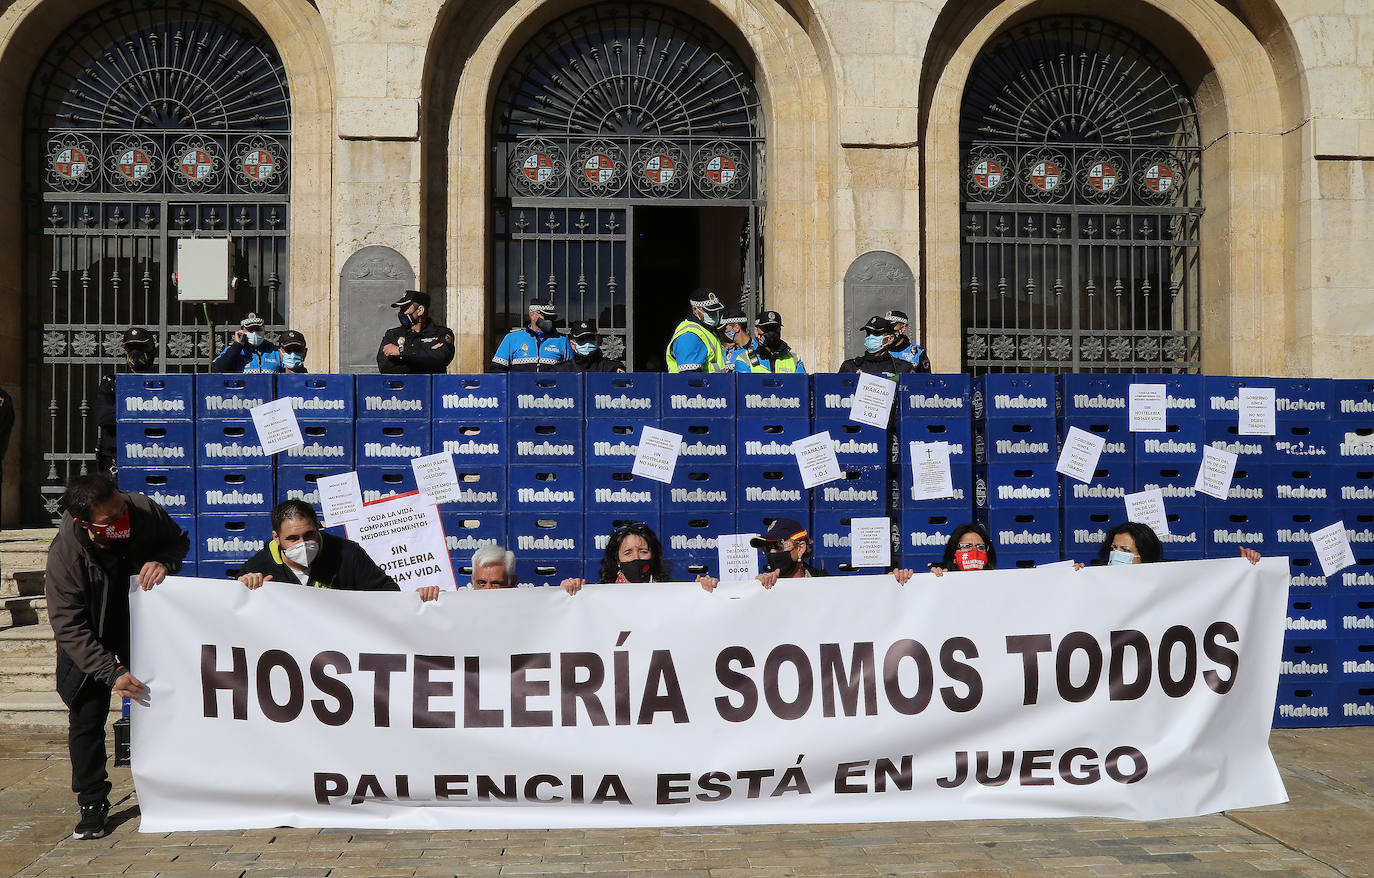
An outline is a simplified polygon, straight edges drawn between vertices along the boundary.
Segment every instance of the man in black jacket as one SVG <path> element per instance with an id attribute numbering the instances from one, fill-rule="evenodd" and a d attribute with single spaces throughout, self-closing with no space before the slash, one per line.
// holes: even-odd
<path id="1" fill-rule="evenodd" d="M 240 567 L 239 581 L 250 589 L 257 589 L 266 581 L 293 582 L 317 588 L 354 591 L 400 591 L 399 587 L 356 542 L 322 532 L 313 507 L 303 500 L 291 499 L 278 504 L 271 510 L 272 541 Z M 438 597 L 439 587 L 429 586 L 418 590 L 421 600 L 433 600 Z"/>
<path id="2" fill-rule="evenodd" d="M 116 378 L 113 373 L 102 376 L 93 403 L 93 412 L 97 425 L 97 471 L 114 478 L 117 472 L 116 465 L 117 456 L 116 433 L 117 423 Z M 157 345 L 154 335 L 144 327 L 130 327 L 123 332 L 122 343 L 129 371 L 136 374 L 157 372 Z"/>
<path id="3" fill-rule="evenodd" d="M 423 291 L 409 290 L 390 306 L 397 309 L 399 325 L 384 332 L 376 358 L 379 372 L 385 374 L 428 374 L 443 373 L 455 356 L 454 334 L 451 330 L 434 322 L 431 317 L 431 296 Z"/>
<path id="4" fill-rule="evenodd" d="M 568 333 L 573 352 L 572 358 L 555 364 L 550 371 L 561 372 L 625 372 L 625 366 L 620 360 L 607 358 L 603 355 L 596 326 L 590 321 L 580 320 L 572 323 Z"/>
<path id="5" fill-rule="evenodd" d="M 898 375 L 915 371 L 915 367 L 905 360 L 893 356 L 888 350 L 896 339 L 892 324 L 883 317 L 874 316 L 859 330 L 865 333 L 865 354 L 845 360 L 839 368 L 839 373 L 853 373 L 860 372 L 894 378 Z"/>
<path id="6" fill-rule="evenodd" d="M 145 591 L 180 570 L 189 546 L 188 536 L 156 502 L 141 494 L 119 492 L 107 475 L 97 473 L 74 478 L 63 495 L 64 513 L 48 553 L 45 581 L 47 605 L 57 649 L 56 688 L 69 710 L 69 753 L 72 766 L 72 789 L 77 795 L 81 815 L 73 836 L 85 840 L 105 836 L 111 786 L 106 770 L 105 724 L 110 710 L 111 692 L 140 701 L 146 699 L 147 688 L 129 672 L 130 633 L 129 580 L 134 575 Z"/>

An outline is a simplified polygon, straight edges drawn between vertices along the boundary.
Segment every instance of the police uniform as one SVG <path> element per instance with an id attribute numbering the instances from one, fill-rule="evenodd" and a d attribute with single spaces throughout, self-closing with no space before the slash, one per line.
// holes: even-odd
<path id="1" fill-rule="evenodd" d="M 931 372 L 931 365 L 923 347 L 912 342 L 910 338 L 904 332 L 895 336 L 894 342 L 888 351 L 892 356 L 906 361 L 912 365 L 915 372 Z M 885 319 L 894 325 L 894 331 L 897 324 L 909 325 L 909 319 L 905 312 L 895 309 L 888 312 Z"/>
<path id="2" fill-rule="evenodd" d="M 687 372 L 720 372 L 726 370 L 725 353 L 715 329 L 702 323 L 693 316 L 689 316 L 678 324 L 668 344 L 665 357 L 668 371 L 672 373 Z M 696 290 L 688 300 L 693 309 L 700 308 L 709 313 L 717 313 L 723 310 L 723 305 L 714 291 Z"/>
<path id="3" fill-rule="evenodd" d="M 594 322 L 581 320 L 575 322 L 570 326 L 567 338 L 572 345 L 573 354 L 572 358 L 556 364 L 552 367 L 550 371 L 563 372 L 621 373 L 626 371 L 622 361 L 604 356 L 599 343 L 599 337 Z M 596 345 L 588 355 L 577 351 L 577 343 Z"/>
<path id="4" fill-rule="evenodd" d="M 93 403 L 93 413 L 97 426 L 96 471 L 113 478 L 117 477 L 117 451 L 116 436 L 117 424 L 116 375 L 107 373 L 100 379 Z M 131 371 L 135 373 L 151 373 L 155 371 L 156 340 L 149 330 L 142 327 L 130 327 L 122 334 L 122 345 L 129 360 Z M 133 352 L 139 349 L 148 353 L 148 358 L 140 362 L 134 362 Z"/>
<path id="5" fill-rule="evenodd" d="M 806 373 L 805 366 L 779 334 L 783 325 L 780 313 L 774 310 L 763 310 L 757 315 L 755 326 L 764 333 L 762 340 L 757 340 L 748 350 L 739 352 L 734 361 L 734 370 L 743 373 Z"/>
<path id="6" fill-rule="evenodd" d="M 451 330 L 429 319 L 430 295 L 422 291 L 408 290 L 401 298 L 390 306 L 399 309 L 398 314 L 405 321 L 385 332 L 378 349 L 377 360 L 379 372 L 386 374 L 431 374 L 444 372 L 455 356 L 454 336 Z M 423 307 L 425 323 L 418 331 L 405 315 L 414 306 Z M 382 352 L 389 345 L 396 345 L 400 352 L 395 356 L 388 356 Z"/>
<path id="7" fill-rule="evenodd" d="M 217 373 L 250 373 L 279 372 L 283 371 L 283 364 L 276 344 L 264 340 L 256 345 L 248 343 L 246 338 L 241 340 L 237 336 L 212 362 L 211 371 Z M 264 321 L 251 312 L 240 324 L 240 328 L 245 331 L 256 329 L 259 333 L 264 326 Z"/>
<path id="8" fill-rule="evenodd" d="M 573 354 L 568 338 L 555 331 L 550 334 L 537 333 L 525 325 L 506 333 L 491 360 L 492 370 L 499 372 L 526 372 L 549 371 L 558 364 L 570 360 Z"/>
<path id="9" fill-rule="evenodd" d="M 885 376 L 894 378 L 898 375 L 916 371 L 915 367 L 908 361 L 892 355 L 889 351 L 881 349 L 875 352 L 866 350 L 864 354 L 845 360 L 838 369 L 839 373 L 854 373 L 859 372 Z M 875 316 L 859 329 L 868 336 L 885 336 L 893 334 L 893 325 L 884 317 Z"/>

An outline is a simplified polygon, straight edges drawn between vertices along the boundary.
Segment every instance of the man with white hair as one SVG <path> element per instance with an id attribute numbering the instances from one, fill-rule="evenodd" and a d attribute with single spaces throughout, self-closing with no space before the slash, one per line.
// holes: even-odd
<path id="1" fill-rule="evenodd" d="M 556 365 L 573 357 L 573 350 L 567 337 L 559 333 L 555 327 L 556 309 L 552 298 L 531 300 L 527 309 L 528 320 L 526 325 L 513 329 L 503 338 L 491 360 L 489 371 L 501 373 L 550 371 Z"/>
<path id="2" fill-rule="evenodd" d="M 490 545 L 481 548 L 474 553 L 471 560 L 472 573 L 471 588 L 480 590 L 516 587 L 515 554 L 497 545 Z"/>

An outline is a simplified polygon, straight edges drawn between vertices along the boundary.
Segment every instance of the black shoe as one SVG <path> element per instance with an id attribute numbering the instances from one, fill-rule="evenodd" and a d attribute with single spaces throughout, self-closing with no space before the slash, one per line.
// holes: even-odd
<path id="1" fill-rule="evenodd" d="M 73 837 L 77 839 L 98 839 L 104 837 L 108 832 L 106 821 L 110 806 L 108 799 L 103 799 L 98 802 L 80 805 L 80 819 L 75 828 Z"/>

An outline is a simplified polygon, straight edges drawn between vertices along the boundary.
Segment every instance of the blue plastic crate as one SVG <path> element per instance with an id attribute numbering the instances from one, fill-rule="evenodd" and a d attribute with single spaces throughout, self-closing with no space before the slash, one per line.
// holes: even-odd
<path id="1" fill-rule="evenodd" d="M 446 505 L 440 516 L 450 557 L 457 571 L 458 564 L 468 565 L 472 554 L 482 548 L 489 546 L 507 547 L 507 515 L 502 512 L 451 511 Z M 471 574 L 470 568 L 466 573 Z"/>
<path id="2" fill-rule="evenodd" d="M 1329 637 L 1296 636 L 1291 634 L 1285 637 L 1281 653 L 1280 684 L 1285 680 L 1303 679 L 1314 682 L 1324 682 L 1329 675 L 1339 672 L 1337 645 L 1342 641 Z"/>
<path id="3" fill-rule="evenodd" d="M 819 511 L 830 509 L 871 510 L 875 515 L 884 514 L 889 505 L 889 488 L 886 467 L 852 467 L 841 467 L 841 479 L 813 487 L 812 492 L 814 510 Z"/>
<path id="4" fill-rule="evenodd" d="M 265 511 L 243 514 L 198 514 L 197 519 L 197 564 L 202 565 L 206 562 L 243 562 L 264 548 L 272 536 L 270 515 Z"/>
<path id="5" fill-rule="evenodd" d="M 585 422 L 583 459 L 588 468 L 601 467 L 630 468 L 636 458 L 643 425 L 622 420 L 599 418 Z"/>
<path id="6" fill-rule="evenodd" d="M 793 443 L 812 435 L 810 419 L 787 418 L 783 419 L 763 419 L 741 420 L 737 422 L 737 444 L 736 463 L 741 467 L 764 463 L 789 462 L 795 465 L 796 458 L 793 452 Z"/>
<path id="7" fill-rule="evenodd" d="M 1334 637 L 1339 635 L 1339 628 L 1332 624 L 1333 600 L 1329 595 L 1309 592 L 1305 593 L 1289 593 L 1287 604 L 1285 630 L 1288 637 Z"/>
<path id="8" fill-rule="evenodd" d="M 1359 726 L 1374 725 L 1374 680 L 1347 680 L 1339 678 L 1332 686 L 1332 724 L 1343 726 Z"/>
<path id="9" fill-rule="evenodd" d="M 558 587 L 565 578 L 586 578 L 590 582 L 595 582 L 595 576 L 586 577 L 587 562 L 581 558 L 562 557 L 547 560 L 521 559 L 517 556 L 516 567 L 517 587 Z"/>
<path id="10" fill-rule="evenodd" d="M 1334 458 L 1332 462 L 1343 463 L 1365 463 L 1374 462 L 1374 415 L 1363 421 L 1331 421 L 1330 426 Z"/>
<path id="11" fill-rule="evenodd" d="M 1331 467 L 1331 480 L 1335 496 L 1339 504 L 1350 507 L 1361 505 L 1369 505 L 1374 508 L 1374 462 L 1369 463 L 1339 464 Z"/>
<path id="12" fill-rule="evenodd" d="M 899 547 L 899 557 L 902 565 L 923 572 L 927 564 L 940 562 L 944 547 L 954 529 L 975 520 L 969 504 L 937 506 L 933 501 L 927 506 L 902 508 L 894 518 L 894 528 L 897 532 Z"/>
<path id="13" fill-rule="evenodd" d="M 634 476 L 630 466 L 620 467 L 589 467 L 584 470 L 584 486 L 587 509 L 601 511 L 623 510 L 642 515 L 660 508 L 663 487 L 661 483 L 647 478 Z"/>
<path id="14" fill-rule="evenodd" d="M 276 457 L 277 465 L 300 466 L 306 465 L 318 467 L 323 466 L 352 468 L 355 462 L 355 424 L 351 421 L 309 418 L 298 421 L 302 436 L 303 444 L 280 452 Z M 365 423 L 378 424 L 383 423 L 374 421 Z"/>
<path id="15" fill-rule="evenodd" d="M 199 514 L 212 513 L 224 513 L 237 514 L 270 511 L 275 504 L 274 473 L 273 468 L 261 467 L 201 467 L 197 475 L 197 510 Z"/>
<path id="16" fill-rule="evenodd" d="M 1329 597 L 1332 629 L 1338 636 L 1349 637 L 1369 636 L 1374 633 L 1374 588 L 1339 590 Z"/>
<path id="17" fill-rule="evenodd" d="M 687 462 L 679 460 L 671 482 L 666 487 L 665 506 L 687 509 L 733 509 L 736 504 L 736 468 L 730 465 L 710 464 L 700 464 L 694 461 Z"/>
<path id="18" fill-rule="evenodd" d="M 1006 570 L 1015 569 L 1032 569 L 1064 560 L 1059 553 L 1051 552 L 1038 552 L 1028 551 L 1015 546 L 1007 549 L 998 548 L 998 569 Z"/>
<path id="19" fill-rule="evenodd" d="M 251 417 L 251 409 L 276 399 L 275 375 L 271 373 L 203 373 L 195 376 L 198 420 L 242 419 Z"/>
<path id="20" fill-rule="evenodd" d="M 974 506 L 978 509 L 1006 507 L 1033 507 L 1058 505 L 1060 496 L 1058 474 L 1053 463 L 1000 464 L 996 463 L 974 468 Z"/>
<path id="21" fill-rule="evenodd" d="M 506 374 L 490 373 L 453 375 L 443 374 L 432 376 L 431 414 L 435 421 L 457 420 L 461 421 L 506 420 L 508 408 L 508 383 Z"/>
<path id="22" fill-rule="evenodd" d="M 819 373 L 811 376 L 813 407 L 813 415 L 816 419 L 829 418 L 842 418 L 847 420 L 852 409 L 852 396 L 857 386 L 858 380 L 858 373 Z M 899 402 L 894 408 L 894 416 L 900 407 Z"/>
<path id="23" fill-rule="evenodd" d="M 662 375 L 660 414 L 662 418 L 699 418 L 729 414 L 733 417 L 736 373 L 678 373 Z"/>
<path id="24" fill-rule="evenodd" d="M 813 550 L 817 557 L 842 556 L 847 564 L 850 557 L 852 525 L 854 519 L 889 517 L 880 513 L 858 510 L 824 510 L 813 511 L 811 537 L 814 546 Z M 894 561 L 898 556 L 900 546 L 894 544 L 892 554 Z M 891 519 L 893 536 L 896 537 L 895 519 Z"/>
<path id="25" fill-rule="evenodd" d="M 1137 376 L 1125 374 L 1069 373 L 1061 376 L 1062 411 L 1065 422 L 1079 427 L 1083 421 L 1114 420 L 1126 421 L 1129 413 L 1129 388 Z"/>
<path id="26" fill-rule="evenodd" d="M 549 464 L 584 465 L 584 426 L 581 420 L 563 418 L 553 419 L 522 418 L 509 421 L 507 425 L 507 446 L 511 454 L 510 461 L 522 465 Z"/>
<path id="27" fill-rule="evenodd" d="M 581 510 L 585 500 L 585 487 L 583 483 L 583 469 L 579 466 L 555 465 L 513 465 L 507 468 L 507 504 L 512 514 L 524 511 L 558 511 Z"/>
<path id="28" fill-rule="evenodd" d="M 582 529 L 584 554 L 588 559 L 599 559 L 603 557 L 611 533 L 619 527 L 634 523 L 644 524 L 662 538 L 659 513 L 657 509 L 649 510 L 617 511 L 588 511 L 583 517 Z"/>
<path id="29" fill-rule="evenodd" d="M 1333 467 L 1322 464 L 1316 465 L 1287 463 L 1274 465 L 1270 469 L 1272 487 L 1270 503 L 1273 507 L 1328 508 L 1337 504 L 1339 492 L 1335 490 Z"/>
<path id="30" fill-rule="evenodd" d="M 1365 505 L 1357 507 L 1347 507 L 1337 510 L 1330 516 L 1330 520 L 1339 516 L 1345 526 L 1353 554 L 1359 567 L 1368 565 L 1374 557 L 1374 507 Z"/>
<path id="31" fill-rule="evenodd" d="M 193 375 L 189 374 L 119 374 L 115 376 L 116 392 L 116 420 L 142 423 L 176 421 L 193 421 L 196 416 L 193 385 Z"/>
<path id="32" fill-rule="evenodd" d="M 765 463 L 754 466 L 740 468 L 737 475 L 737 509 L 752 510 L 774 505 L 797 506 L 805 507 L 810 502 L 810 494 L 804 485 L 799 469 L 794 465 L 783 463 Z"/>
<path id="33" fill-rule="evenodd" d="M 197 578 L 212 579 L 237 579 L 240 574 L 240 571 L 247 558 L 231 561 L 198 561 L 195 564 Z"/>
<path id="34" fill-rule="evenodd" d="M 465 464 L 455 464 L 455 472 L 459 487 L 456 498 L 441 504 L 442 512 L 498 512 L 507 510 L 506 500 L 507 476 L 506 468 L 498 466 L 473 466 Z"/>
<path id="35" fill-rule="evenodd" d="M 974 383 L 971 400 L 972 414 L 975 420 L 1006 418 L 1021 420 L 1040 418 L 1056 419 L 1060 412 L 1057 382 L 1054 374 L 996 373 L 982 376 Z"/>
<path id="36" fill-rule="evenodd" d="M 510 461 L 506 422 L 494 420 L 434 420 L 430 426 L 430 446 L 433 452 L 449 452 L 458 465 L 485 466 L 505 466 Z"/>
<path id="37" fill-rule="evenodd" d="M 1204 423 L 1204 441 L 1206 445 L 1236 454 L 1238 458 L 1237 467 L 1248 464 L 1257 465 L 1267 465 L 1274 457 L 1273 447 L 1274 437 L 1249 435 L 1240 436 L 1238 424 L 1229 421 L 1209 420 Z"/>
<path id="38" fill-rule="evenodd" d="M 1240 504 L 1269 506 L 1274 493 L 1273 472 L 1274 468 L 1266 464 L 1253 462 L 1253 460 L 1239 460 L 1233 472 L 1232 481 L 1225 500 L 1199 493 L 1196 496 L 1206 508 L 1233 506 Z"/>
<path id="39" fill-rule="evenodd" d="M 1168 522 L 1168 533 L 1158 535 L 1161 541 L 1165 558 L 1169 560 L 1194 560 L 1206 557 L 1206 513 L 1202 506 L 1190 504 L 1166 504 L 1166 518 Z"/>
<path id="40" fill-rule="evenodd" d="M 1293 728 L 1326 727 L 1338 724 L 1332 711 L 1336 684 L 1323 680 L 1299 679 L 1280 679 L 1278 687 L 1272 724 L 1274 728 Z"/>
<path id="41" fill-rule="evenodd" d="M 661 375 L 657 373 L 587 373 L 585 377 L 585 417 L 589 420 L 606 418 L 620 420 L 632 419 L 638 422 L 656 422 L 660 416 Z"/>
<path id="42" fill-rule="evenodd" d="M 117 475 L 119 488 L 124 491 L 144 494 L 160 505 L 171 515 L 194 516 L 196 509 L 196 470 L 191 467 L 129 467 L 119 467 Z"/>
<path id="43" fill-rule="evenodd" d="M 431 376 L 427 374 L 360 374 L 355 377 L 356 416 L 358 421 L 402 419 L 429 419 L 431 415 Z"/>
<path id="44" fill-rule="evenodd" d="M 1204 514 L 1207 531 L 1204 547 L 1205 557 L 1214 558 L 1235 557 L 1241 546 L 1272 554 L 1273 530 L 1269 508 L 1246 505 L 1228 508 L 1207 507 Z"/>
<path id="45" fill-rule="evenodd" d="M 507 519 L 508 547 L 515 552 L 517 560 L 528 557 L 538 559 L 565 557 L 582 559 L 586 554 L 583 529 L 583 514 L 581 510 L 569 511 L 510 512 Z"/>
<path id="46" fill-rule="evenodd" d="M 1276 416 L 1279 421 L 1307 421 L 1329 419 L 1335 415 L 1335 382 L 1325 378 L 1283 378 L 1274 380 L 1276 391 Z"/>
<path id="47" fill-rule="evenodd" d="M 1200 465 L 1200 457 L 1196 460 L 1179 463 L 1171 462 L 1137 462 L 1134 467 L 1136 491 L 1160 489 L 1167 507 L 1170 501 L 1179 501 L 1196 504 L 1208 495 L 1197 493 L 1194 486 Z"/>
<path id="48" fill-rule="evenodd" d="M 1271 462 L 1301 462 L 1310 465 L 1339 462 L 1340 455 L 1339 442 L 1334 441 L 1335 434 L 1331 421 L 1280 422 L 1277 426 L 1270 457 Z M 1374 459 L 1374 447 L 1371 447 L 1370 459 Z"/>
<path id="49" fill-rule="evenodd" d="M 1135 464 L 1170 463 L 1190 464 L 1201 460 L 1205 441 L 1204 423 L 1201 419 L 1192 418 L 1168 423 L 1164 432 L 1135 433 Z"/>
<path id="50" fill-rule="evenodd" d="M 1160 375 L 1135 375 L 1133 383 L 1148 384 L 1164 384 L 1166 388 L 1167 424 L 1204 420 L 1205 415 L 1204 402 L 1203 376 L 1194 374 L 1178 374 Z"/>
<path id="51" fill-rule="evenodd" d="M 909 373 L 899 376 L 896 406 L 898 417 L 904 419 L 914 417 L 923 418 L 927 417 L 957 419 L 969 417 L 972 392 L 972 379 L 968 374 Z"/>
<path id="52" fill-rule="evenodd" d="M 310 504 L 319 516 L 324 514 L 319 495 L 318 479 L 352 471 L 352 466 L 323 465 L 277 466 L 275 471 L 276 501 L 280 502 L 290 499 L 298 499 Z"/>
<path id="53" fill-rule="evenodd" d="M 388 419 L 384 421 L 378 420 L 359 420 L 355 426 L 355 459 L 358 466 L 387 466 L 408 463 L 416 458 L 430 453 L 430 420 L 417 420 Z"/>
<path id="54" fill-rule="evenodd" d="M 1346 679 L 1353 678 L 1368 680 L 1374 680 L 1374 632 L 1363 632 L 1353 636 L 1340 637 L 1330 641 L 1334 646 L 1333 654 L 1334 670 Z"/>
<path id="55" fill-rule="evenodd" d="M 719 552 L 710 552 L 690 553 L 685 556 L 676 556 L 672 558 L 669 573 L 675 581 L 691 581 L 700 576 L 707 576 L 720 578 L 719 569 Z"/>
<path id="56" fill-rule="evenodd" d="M 1062 503 L 1066 506 L 1079 503 L 1094 505 L 1118 504 L 1117 509 L 1124 509 L 1124 495 L 1133 492 L 1134 470 L 1129 464 L 1121 463 L 1099 462 L 1089 482 L 1085 483 L 1067 476 L 1061 476 L 1061 493 Z"/>
<path id="57" fill-rule="evenodd" d="M 1012 554 L 1060 557 L 1060 512 L 1058 506 L 1036 506 L 990 508 L 985 514 L 986 525 L 999 554 L 999 565 L 1003 554 Z"/>
<path id="58" fill-rule="evenodd" d="M 509 417 L 547 419 L 561 418 L 580 419 L 584 418 L 584 377 L 582 373 L 570 372 L 536 372 L 532 373 L 512 373 L 508 375 Z"/>
<path id="59" fill-rule="evenodd" d="M 1355 549 L 1356 565 L 1343 569 L 1327 579 L 1329 583 L 1338 593 L 1351 589 L 1365 589 L 1374 588 L 1374 558 L 1371 554 L 1371 547 L 1366 546 L 1361 549 Z"/>
<path id="60" fill-rule="evenodd" d="M 1066 557 L 1085 563 L 1095 558 L 1108 530 L 1126 520 L 1124 505 L 1119 504 L 1109 505 L 1089 505 L 1085 504 L 1062 508 L 1061 525 L 1063 552 Z"/>
<path id="61" fill-rule="evenodd" d="M 1290 576 L 1289 580 L 1290 594 L 1299 590 L 1311 593 L 1327 593 L 1330 588 L 1329 578 L 1323 574 L 1322 567 L 1311 545 L 1300 551 L 1295 545 L 1284 552 L 1289 558 Z"/>
<path id="62" fill-rule="evenodd" d="M 736 464 L 737 422 L 732 418 L 671 418 L 664 420 L 658 425 L 660 429 L 677 434 L 683 437 L 679 452 L 678 465 L 690 462 L 694 464 Z"/>
<path id="63" fill-rule="evenodd" d="M 829 417 L 815 420 L 812 429 L 815 433 L 828 432 L 833 440 L 833 446 L 840 465 L 881 466 L 888 462 L 890 453 L 895 446 L 890 447 L 888 431 L 871 425 L 858 423 L 838 418 Z"/>
<path id="64" fill-rule="evenodd" d="M 388 497 L 415 492 L 417 488 L 413 470 L 407 461 L 398 465 L 357 467 L 359 483 L 364 503 L 373 502 Z M 502 509 L 504 496 L 490 507 L 496 509 Z"/>
<path id="65" fill-rule="evenodd" d="M 116 426 L 117 468 L 162 466 L 171 467 L 190 467 L 196 462 L 196 447 L 194 437 L 194 423 L 187 421 L 148 421 L 140 422 L 122 422 Z"/>
<path id="66" fill-rule="evenodd" d="M 1071 426 L 1101 438 L 1104 444 L 1099 459 L 1102 464 L 1124 465 L 1128 467 L 1135 461 L 1135 437 L 1129 429 L 1129 421 L 1124 418 L 1098 417 L 1080 417 L 1075 419 L 1065 418 L 1062 423 L 1060 435 L 1066 437 Z"/>
<path id="67" fill-rule="evenodd" d="M 1059 454 L 1059 439 L 1058 422 L 1052 418 L 1039 417 L 1022 419 L 1010 418 L 997 418 L 979 422 L 973 434 L 974 463 L 1056 462 Z"/>
<path id="68" fill-rule="evenodd" d="M 974 448 L 972 424 L 966 417 L 914 417 L 902 419 L 899 425 L 899 453 L 902 461 L 908 462 L 911 442 L 929 442 L 944 441 L 950 445 L 951 463 L 971 464 L 974 460 Z"/>
<path id="69" fill-rule="evenodd" d="M 310 420 L 354 421 L 356 413 L 354 374 L 285 373 L 276 375 L 276 398 L 288 398 L 300 421 Z"/>
<path id="70" fill-rule="evenodd" d="M 974 469 L 971 463 L 951 463 L 951 478 L 953 493 L 949 498 L 917 500 L 914 494 L 914 470 L 905 457 L 910 449 L 903 448 L 904 461 L 899 470 L 894 469 L 890 486 L 893 508 L 903 507 L 921 510 L 934 505 L 962 505 L 972 510 L 976 481 L 974 477 Z M 982 483 L 986 492 L 987 485 L 985 478 Z"/>
<path id="71" fill-rule="evenodd" d="M 806 374 L 785 374 L 751 373 L 736 377 L 736 415 L 742 419 L 759 418 L 770 420 L 781 418 L 811 418 L 810 380 Z"/>
<path id="72" fill-rule="evenodd" d="M 200 467 L 215 466 L 273 466 L 273 460 L 262 448 L 254 422 L 250 419 L 237 420 L 209 421 L 198 423 L 195 430 L 195 447 L 196 465 Z"/>
<path id="73" fill-rule="evenodd" d="M 1277 411 L 1278 379 L 1261 377 L 1213 376 L 1203 376 L 1203 408 L 1201 413 L 1208 421 L 1236 426 L 1239 420 L 1238 394 L 1241 388 L 1275 388 Z"/>
<path id="74" fill-rule="evenodd" d="M 851 562 L 852 556 L 847 549 L 843 552 L 824 554 L 818 554 L 808 562 L 834 576 L 863 575 L 880 575 L 886 573 L 891 568 L 882 566 L 870 566 L 856 567 Z M 892 567 L 897 567 L 897 562 L 894 556 Z M 927 572 L 922 569 L 916 572 Z"/>
<path id="75" fill-rule="evenodd" d="M 1332 381 L 1333 399 L 1333 420 L 1361 422 L 1374 427 L 1374 379 L 1336 379 Z"/>
<path id="76" fill-rule="evenodd" d="M 660 518 L 661 527 L 659 535 L 663 545 L 665 557 L 677 559 L 698 555 L 714 555 L 718 553 L 718 536 L 737 533 L 737 515 L 732 511 L 721 512 L 702 510 L 694 512 L 664 512 Z"/>

